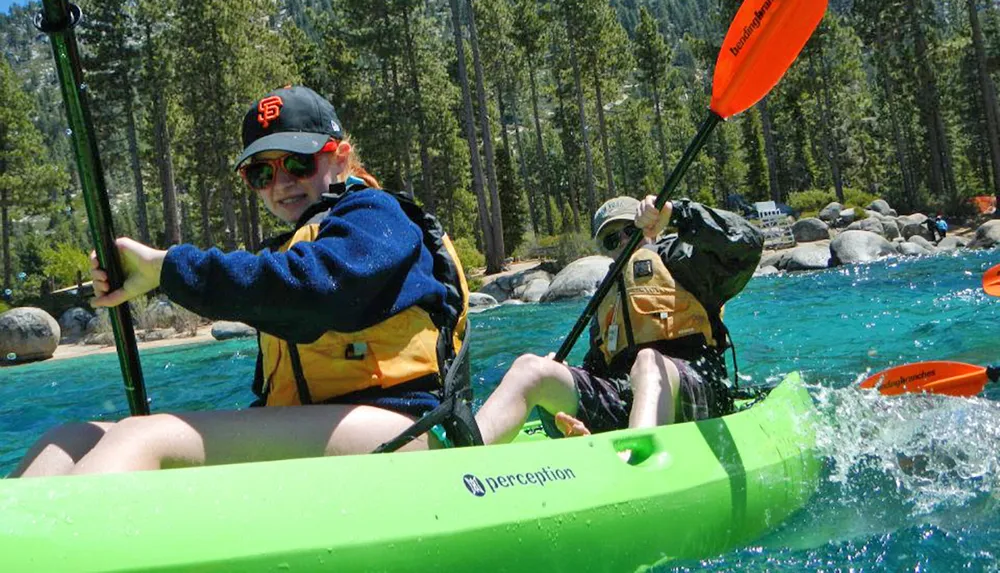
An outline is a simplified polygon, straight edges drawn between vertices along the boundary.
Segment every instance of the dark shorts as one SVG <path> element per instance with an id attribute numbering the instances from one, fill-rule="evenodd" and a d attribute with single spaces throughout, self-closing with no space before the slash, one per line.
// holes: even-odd
<path id="1" fill-rule="evenodd" d="M 593 434 L 627 428 L 634 395 L 628 377 L 613 379 L 598 377 L 581 368 L 570 366 L 570 370 L 579 396 L 578 409 L 576 416 Z M 708 380 L 685 360 L 667 357 L 677 367 L 680 377 L 678 394 L 679 402 L 675 423 L 693 421 L 717 417 L 727 413 L 728 394 L 723 383 Z M 549 437 L 563 437 L 554 422 L 554 414 L 538 407 L 539 417 Z"/>

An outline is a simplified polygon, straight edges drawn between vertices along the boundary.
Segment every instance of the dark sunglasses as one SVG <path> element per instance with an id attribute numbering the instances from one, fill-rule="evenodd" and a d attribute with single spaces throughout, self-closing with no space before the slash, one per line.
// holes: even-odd
<path id="1" fill-rule="evenodd" d="M 633 225 L 627 225 L 627 226 L 617 231 L 604 236 L 601 242 L 603 248 L 608 252 L 616 250 L 621 244 L 621 239 L 622 231 L 630 239 L 641 230 Z"/>
<path id="2" fill-rule="evenodd" d="M 274 159 L 257 159 L 240 167 L 240 172 L 249 187 L 254 190 L 262 190 L 274 182 L 278 168 L 291 176 L 300 179 L 311 177 L 317 172 L 317 156 L 321 153 L 335 151 L 339 142 L 331 140 L 316 154 L 291 153 Z"/>

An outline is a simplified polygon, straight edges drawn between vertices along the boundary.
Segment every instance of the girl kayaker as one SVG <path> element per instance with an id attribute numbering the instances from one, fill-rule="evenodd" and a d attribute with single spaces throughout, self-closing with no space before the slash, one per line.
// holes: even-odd
<path id="1" fill-rule="evenodd" d="M 288 87 L 269 93 L 251 106 L 242 123 L 243 151 L 235 164 L 248 187 L 257 193 L 271 213 L 295 228 L 256 255 L 245 251 L 225 252 L 182 244 L 161 251 L 124 237 L 116 240 L 126 277 L 122 288 L 109 292 L 108 278 L 92 254 L 93 306 L 112 307 L 158 287 L 174 302 L 207 318 L 245 322 L 259 330 L 259 353 L 254 386 L 260 407 L 236 411 L 165 413 L 127 418 L 117 423 L 70 424 L 50 431 L 35 444 L 13 476 L 117 472 L 317 456 L 366 453 L 407 429 L 418 418 L 441 405 L 443 372 L 455 357 L 464 335 L 468 293 L 460 263 L 440 225 L 405 198 L 383 191 L 364 167 L 341 126 L 332 104 L 307 87 Z M 404 447 L 413 450 L 440 447 L 445 436 L 423 434 Z"/>
<path id="2" fill-rule="evenodd" d="M 510 442 L 517 434 L 532 408 L 536 405 L 548 435 L 555 437 L 660 425 L 719 416 L 731 411 L 732 401 L 727 390 L 724 352 L 728 344 L 728 333 L 722 322 L 722 306 L 745 287 L 760 260 L 763 242 L 759 231 L 738 215 L 685 200 L 666 203 L 661 211 L 655 207 L 653 195 L 641 201 L 622 196 L 604 203 L 593 217 L 593 234 L 605 255 L 618 257 L 631 235 L 641 229 L 644 236 L 642 246 L 630 257 L 617 283 L 601 304 L 592 322 L 590 346 L 581 369 L 531 354 L 520 355 L 476 416 L 486 444 Z M 669 223 L 677 232 L 655 240 Z"/>

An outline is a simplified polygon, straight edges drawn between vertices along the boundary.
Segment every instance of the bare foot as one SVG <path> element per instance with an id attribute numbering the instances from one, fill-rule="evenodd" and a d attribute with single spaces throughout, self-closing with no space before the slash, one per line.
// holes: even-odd
<path id="1" fill-rule="evenodd" d="M 591 435 L 590 430 L 585 426 L 583 422 L 563 412 L 558 412 L 555 417 L 555 422 L 558 429 L 567 437 L 574 437 Z"/>

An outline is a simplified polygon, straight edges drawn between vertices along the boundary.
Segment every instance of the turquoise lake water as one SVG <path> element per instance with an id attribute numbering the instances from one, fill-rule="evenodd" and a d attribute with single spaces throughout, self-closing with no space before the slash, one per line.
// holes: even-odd
<path id="1" fill-rule="evenodd" d="M 889 399 L 850 388 L 866 374 L 893 365 L 924 360 L 952 360 L 982 365 L 1000 362 L 1000 299 L 985 296 L 980 287 L 982 272 L 1000 261 L 1000 251 L 983 251 L 906 260 L 893 260 L 811 273 L 755 278 L 744 292 L 727 306 L 726 317 L 737 346 L 742 384 L 768 385 L 794 369 L 803 372 L 820 410 L 820 447 L 826 461 L 825 480 L 807 508 L 755 545 L 702 561 L 674 563 L 657 571 L 798 571 L 802 570 L 997 571 L 1000 541 L 1000 388 L 988 388 L 981 398 L 969 399 L 911 396 Z M 118 418 L 127 413 L 116 356 L 103 355 L 0 369 L 0 476 L 10 471 L 30 444 L 47 429 L 65 421 Z M 152 410 L 245 408 L 252 399 L 249 387 L 256 351 L 252 340 L 147 350 L 141 354 Z M 584 306 L 582 301 L 543 305 L 505 306 L 472 316 L 474 378 L 479 402 L 489 393 L 517 355 L 528 351 L 542 354 L 556 350 Z M 899 471 L 896 453 L 926 456 L 928 468 L 917 477 Z M 578 344 L 570 362 L 580 360 L 585 345 Z"/>

